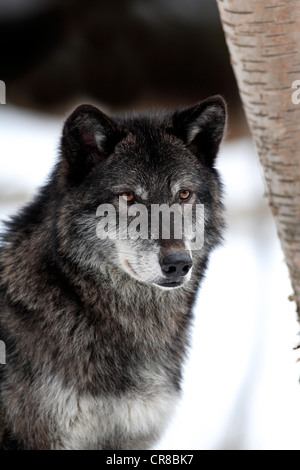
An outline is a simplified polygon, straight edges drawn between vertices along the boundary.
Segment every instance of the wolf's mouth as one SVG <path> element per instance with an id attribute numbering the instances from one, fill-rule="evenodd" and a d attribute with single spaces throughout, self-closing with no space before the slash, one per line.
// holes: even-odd
<path id="1" fill-rule="evenodd" d="M 184 283 L 183 279 L 178 280 L 178 276 L 176 280 L 170 281 L 172 280 L 163 280 L 160 282 L 151 281 L 149 282 L 156 285 L 159 287 L 166 289 L 171 289 L 181 287 Z M 134 277 L 139 280 L 141 280 L 138 274 L 133 268 L 129 261 L 126 259 L 124 263 L 126 267 L 128 272 Z"/>
<path id="2" fill-rule="evenodd" d="M 138 275 L 133 268 L 127 259 L 125 261 L 126 268 L 127 267 L 131 273 L 132 274 L 136 277 L 138 277 Z"/>
<path id="3" fill-rule="evenodd" d="M 183 283 L 179 281 L 174 281 L 172 282 L 165 282 L 157 284 L 158 285 L 161 287 L 168 288 L 172 288 L 179 287 L 183 285 Z"/>

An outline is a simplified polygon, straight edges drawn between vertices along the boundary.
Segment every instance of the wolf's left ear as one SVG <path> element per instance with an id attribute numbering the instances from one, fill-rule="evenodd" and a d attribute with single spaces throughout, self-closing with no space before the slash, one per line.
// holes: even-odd
<path id="1" fill-rule="evenodd" d="M 227 111 L 224 99 L 220 96 L 214 96 L 198 103 L 194 106 L 184 110 L 178 111 L 173 115 L 173 131 L 177 137 L 181 138 L 190 150 L 206 165 L 212 167 L 216 157 L 225 132 Z"/>
<path id="2" fill-rule="evenodd" d="M 109 155 L 120 140 L 124 137 L 124 133 L 119 130 L 116 122 L 97 108 L 91 105 L 81 105 L 75 109 L 66 121 L 63 130 L 61 145 L 63 169 L 68 182 L 75 185 L 79 184 L 92 169 Z"/>

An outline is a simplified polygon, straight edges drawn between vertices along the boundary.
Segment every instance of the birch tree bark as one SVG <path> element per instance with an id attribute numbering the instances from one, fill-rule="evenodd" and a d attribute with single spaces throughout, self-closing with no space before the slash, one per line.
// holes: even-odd
<path id="1" fill-rule="evenodd" d="M 300 85 L 300 0 L 217 0 L 224 31 L 247 119 L 259 156 L 264 172 L 270 205 L 275 218 L 279 236 L 290 273 L 298 314 L 300 321 L 300 109 L 299 90 L 291 88 Z"/>

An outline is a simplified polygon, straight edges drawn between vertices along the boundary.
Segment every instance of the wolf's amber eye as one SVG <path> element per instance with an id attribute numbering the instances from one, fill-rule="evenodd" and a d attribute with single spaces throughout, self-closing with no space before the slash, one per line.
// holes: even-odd
<path id="1" fill-rule="evenodd" d="M 179 196 L 181 200 L 185 201 L 189 200 L 192 194 L 191 191 L 187 190 L 182 190 L 181 192 L 180 190 Z"/>
<path id="2" fill-rule="evenodd" d="M 134 201 L 135 198 L 133 194 L 131 193 L 123 193 L 122 195 L 122 199 L 123 198 L 125 202 L 129 203 Z"/>

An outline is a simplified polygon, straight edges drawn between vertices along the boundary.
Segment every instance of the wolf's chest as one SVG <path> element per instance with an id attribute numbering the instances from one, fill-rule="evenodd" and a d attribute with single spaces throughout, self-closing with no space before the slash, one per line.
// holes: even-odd
<path id="1" fill-rule="evenodd" d="M 44 394 L 43 405 L 47 407 L 57 430 L 52 443 L 53 449 L 98 449 L 109 448 L 114 449 L 135 448 L 135 443 L 146 442 L 151 442 L 159 435 L 166 425 L 170 416 L 173 412 L 179 397 L 178 391 L 172 390 L 162 376 L 158 384 L 157 377 L 153 377 L 153 383 L 149 385 L 148 390 L 133 392 L 118 396 L 102 396 L 94 397 L 86 395 L 80 396 L 77 391 L 55 386 L 48 388 L 48 399 Z"/>

